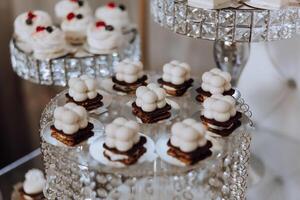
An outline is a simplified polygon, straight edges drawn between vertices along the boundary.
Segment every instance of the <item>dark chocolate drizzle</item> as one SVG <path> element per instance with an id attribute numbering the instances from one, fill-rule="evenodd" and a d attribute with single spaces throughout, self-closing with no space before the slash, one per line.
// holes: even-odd
<path id="1" fill-rule="evenodd" d="M 165 82 L 161 77 L 157 82 L 162 86 L 166 85 L 167 86 L 171 87 L 175 89 L 175 91 L 167 90 L 165 91 L 169 94 L 173 96 L 180 96 L 184 95 L 187 90 L 191 87 L 192 87 L 194 81 L 193 79 L 189 79 L 189 80 L 184 82 L 183 84 L 177 85 L 173 84 L 169 82 Z"/>
<path id="2" fill-rule="evenodd" d="M 135 102 L 133 103 L 132 104 L 132 113 L 136 116 L 141 119 L 143 123 L 155 123 L 162 120 L 167 119 L 171 117 L 171 113 L 168 111 L 170 111 L 172 107 L 168 104 L 167 103 L 165 107 L 158 109 L 157 109 L 151 112 L 147 112 L 143 111 L 140 107 L 137 106 Z"/>
<path id="3" fill-rule="evenodd" d="M 67 102 L 72 102 L 80 106 L 82 106 L 88 111 L 90 111 L 98 108 L 104 105 L 103 104 L 102 102 L 103 96 L 98 93 L 96 97 L 93 99 L 88 99 L 85 101 L 79 102 L 75 101 L 68 93 L 66 94 Z"/>

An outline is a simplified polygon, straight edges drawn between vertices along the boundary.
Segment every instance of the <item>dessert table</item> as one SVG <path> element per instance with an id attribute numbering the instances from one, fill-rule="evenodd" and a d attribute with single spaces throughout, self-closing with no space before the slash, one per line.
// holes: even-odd
<path id="1" fill-rule="evenodd" d="M 257 178 L 257 180 L 250 180 L 248 195 L 248 200 L 262 200 L 260 199 L 269 200 L 284 199 L 291 200 L 298 199 L 300 193 L 298 189 L 300 182 L 300 176 L 296 174 L 300 169 L 300 161 L 295 160 L 300 152 L 299 141 L 284 137 L 279 133 L 274 133 L 274 132 L 261 127 L 257 127 L 257 131 L 254 133 L 252 149 L 253 152 L 261 156 L 262 160 L 264 161 L 265 169 L 262 170 L 262 178 Z M 36 149 L 31 153 L 23 157 L 6 167 L 0 170 L 0 188 L 2 195 L 0 198 L 4 200 L 9 199 L 14 185 L 24 179 L 24 175 L 29 169 L 34 168 L 42 169 L 42 157 L 40 153 L 40 149 Z M 268 145 L 265 145 L 265 141 L 268 141 Z M 259 167 L 259 163 L 255 164 Z"/>

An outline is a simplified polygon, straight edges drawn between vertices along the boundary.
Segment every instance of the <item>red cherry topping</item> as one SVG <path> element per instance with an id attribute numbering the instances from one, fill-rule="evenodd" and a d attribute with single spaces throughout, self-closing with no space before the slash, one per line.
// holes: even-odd
<path id="1" fill-rule="evenodd" d="M 76 17 L 77 16 L 73 13 L 69 13 L 67 16 L 67 18 L 69 21 Z"/>
<path id="2" fill-rule="evenodd" d="M 105 25 L 107 24 L 103 21 L 99 21 L 97 22 L 96 23 L 96 27 L 98 28 L 107 26 Z"/>
<path id="3" fill-rule="evenodd" d="M 110 8 L 115 8 L 116 6 L 117 5 L 113 2 L 110 2 L 106 5 Z"/>
<path id="4" fill-rule="evenodd" d="M 28 20 L 29 19 L 32 19 L 36 17 L 36 15 L 31 11 L 29 11 L 27 15 Z"/>
<path id="5" fill-rule="evenodd" d="M 69 0 L 72 2 L 77 2 L 79 0 Z"/>
<path id="6" fill-rule="evenodd" d="M 40 32 L 45 30 L 46 28 L 42 26 L 37 26 L 36 31 L 36 32 Z"/>

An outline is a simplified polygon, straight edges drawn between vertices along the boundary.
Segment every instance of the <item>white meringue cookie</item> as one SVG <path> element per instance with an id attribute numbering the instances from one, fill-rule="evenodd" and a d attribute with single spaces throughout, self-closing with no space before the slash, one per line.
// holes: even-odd
<path id="1" fill-rule="evenodd" d="M 111 138 L 115 138 L 115 133 L 119 127 L 119 126 L 113 123 L 110 124 L 109 124 L 105 127 L 105 131 L 106 135 L 107 135 Z"/>
<path id="2" fill-rule="evenodd" d="M 123 76 L 125 82 L 129 83 L 133 83 L 137 81 L 138 80 L 138 76 L 136 75 L 131 75 L 127 74 Z"/>
<path id="3" fill-rule="evenodd" d="M 131 129 L 125 126 L 121 126 L 116 132 L 115 135 L 116 140 L 121 141 L 130 141 L 134 134 L 134 130 Z"/>
<path id="4" fill-rule="evenodd" d="M 85 0 L 81 1 L 84 3 L 80 5 L 78 1 L 64 0 L 60 0 L 55 6 L 55 13 L 57 17 L 61 20 L 66 17 L 69 13 L 76 12 L 78 12 L 88 16 L 92 16 L 92 11 L 88 3 L 89 2 Z"/>
<path id="5" fill-rule="evenodd" d="M 138 98 L 142 96 L 147 92 L 150 90 L 145 86 L 141 86 L 137 88 L 139 89 L 136 90 L 136 95 Z"/>
<path id="6" fill-rule="evenodd" d="M 57 107 L 54 112 L 54 125 L 56 129 L 61 130 L 66 134 L 71 135 L 75 133 L 80 129 L 86 128 L 88 124 L 88 117 L 87 112 L 84 108 L 73 103 L 68 103 L 61 107 Z"/>
<path id="7" fill-rule="evenodd" d="M 205 138 L 206 130 L 204 126 L 201 122 L 197 122 L 196 120 L 192 119 L 186 119 L 181 122 L 178 122 L 172 125 L 171 130 L 171 144 L 176 147 L 180 148 L 181 151 L 186 152 L 191 152 L 197 149 L 198 147 L 203 146 L 203 144 L 207 142 Z"/>
<path id="8" fill-rule="evenodd" d="M 137 98 L 135 102 L 138 107 L 142 107 L 143 103 L 142 99 L 138 98 Z"/>
<path id="9" fill-rule="evenodd" d="M 143 104 L 141 108 L 142 108 L 143 111 L 147 112 L 151 112 L 155 110 L 156 108 L 156 104 Z"/>
<path id="10" fill-rule="evenodd" d="M 46 183 L 46 181 L 43 172 L 37 169 L 31 169 L 33 170 L 29 170 L 25 175 L 25 180 L 23 184 L 23 189 L 25 193 L 31 195 L 38 194 L 43 192 L 43 189 Z"/>
<path id="11" fill-rule="evenodd" d="M 144 94 L 141 98 L 142 99 L 144 103 L 148 104 L 152 104 L 156 102 L 158 99 L 157 95 L 152 91 L 149 90 L 149 91 Z"/>
<path id="12" fill-rule="evenodd" d="M 185 81 L 185 79 L 181 77 L 173 77 L 172 80 L 172 84 L 177 85 L 183 84 Z"/>
<path id="13" fill-rule="evenodd" d="M 164 71 L 162 78 L 165 82 L 169 82 L 175 85 L 180 85 L 184 83 L 185 81 L 189 80 L 191 76 L 190 73 L 191 71 L 190 66 L 186 63 L 181 62 L 177 61 L 171 61 L 171 62 L 164 65 L 163 68 L 163 73 Z"/>
<path id="14" fill-rule="evenodd" d="M 115 144 L 116 140 L 110 137 L 106 137 L 105 140 L 105 144 L 110 148 L 114 148 L 117 146 Z"/>
<path id="15" fill-rule="evenodd" d="M 231 77 L 229 73 L 227 72 L 223 72 L 219 69 L 218 68 L 214 68 L 208 72 L 205 72 L 202 76 L 202 83 L 201 87 L 204 91 L 209 92 L 212 94 L 222 94 L 226 91 L 228 91 L 231 89 L 231 85 L 230 80 L 231 82 Z"/>

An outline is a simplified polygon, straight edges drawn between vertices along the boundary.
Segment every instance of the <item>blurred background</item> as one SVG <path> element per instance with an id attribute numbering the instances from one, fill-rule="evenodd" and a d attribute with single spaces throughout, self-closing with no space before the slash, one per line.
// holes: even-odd
<path id="1" fill-rule="evenodd" d="M 239 87 L 243 96 L 253 112 L 253 120 L 256 126 L 252 147 L 252 151 L 260 157 L 264 167 L 258 166 L 262 174 L 269 175 L 267 181 L 268 189 L 260 187 L 252 192 L 252 199 L 299 199 L 300 173 L 300 160 L 298 159 L 300 151 L 300 134 L 299 130 L 300 112 L 300 94 L 298 85 L 300 81 L 300 55 L 300 37 L 294 39 L 267 43 L 251 44 L 251 52 L 249 60 L 240 80 Z M 40 86 L 20 79 L 13 72 L 11 68 L 8 45 L 13 32 L 13 21 L 18 14 L 30 10 L 40 9 L 48 12 L 54 17 L 54 6 L 57 0 L 46 1 L 36 0 L 0 0 L 0 50 L 1 54 L 0 65 L 0 120 L 1 133 L 0 138 L 0 168 L 8 164 L 39 147 L 39 118 L 44 107 L 54 95 L 63 88 Z M 143 61 L 146 69 L 161 69 L 162 65 L 170 60 L 175 59 L 188 62 L 192 67 L 194 75 L 199 78 L 204 71 L 216 66 L 213 54 L 213 48 L 214 42 L 187 38 L 173 33 L 160 27 L 152 21 L 148 7 L 148 0 L 122 0 L 121 2 L 127 5 L 132 19 L 139 27 L 142 39 Z M 100 0 L 88 0 L 93 7 L 97 7 L 107 2 Z M 266 198 L 256 198 L 257 191 L 264 193 Z"/>

